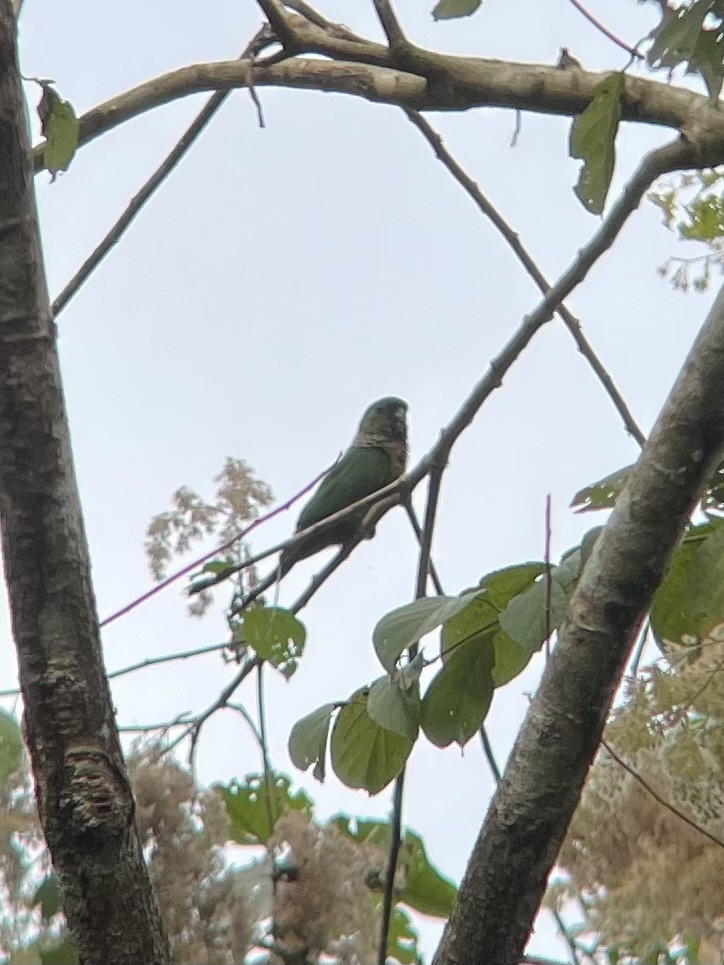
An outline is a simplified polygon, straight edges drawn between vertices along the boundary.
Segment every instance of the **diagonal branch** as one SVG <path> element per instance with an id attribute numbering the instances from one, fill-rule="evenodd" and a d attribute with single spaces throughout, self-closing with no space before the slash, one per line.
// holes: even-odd
<path id="1" fill-rule="evenodd" d="M 709 475 L 718 462 L 724 442 L 724 292 L 723 288 L 655 425 L 654 430 L 580 576 L 554 650 L 520 732 L 471 857 L 455 907 L 433 965 L 452 965 L 461 961 L 499 965 L 511 965 L 521 957 L 550 872 L 580 796 L 583 783 L 602 736 L 605 720 L 641 623 Z"/>
<path id="2" fill-rule="evenodd" d="M 56 321 L 60 313 L 103 259 L 118 242 L 142 208 L 178 164 L 217 112 L 230 93 L 229 89 L 217 91 L 213 94 L 173 149 L 129 203 L 121 216 L 53 302 L 50 308 Z M 274 40 L 268 25 L 264 25 L 250 42 L 240 56 L 240 60 L 246 62 L 250 70 L 252 57 Z M 249 90 L 253 92 L 251 84 Z"/>
<path id="3" fill-rule="evenodd" d="M 480 210 L 494 225 L 503 236 L 541 292 L 546 295 L 550 289 L 550 285 L 532 257 L 520 240 L 518 235 L 484 194 L 478 185 L 460 165 L 446 147 L 440 134 L 417 112 L 404 108 L 404 112 L 407 118 L 422 134 L 431 146 L 439 159 L 472 199 Z M 584 335 L 579 321 L 562 302 L 556 310 L 574 339 L 579 350 L 592 368 L 620 415 L 627 431 L 642 447 L 645 442 L 645 436 L 636 423 L 626 403 L 605 367 Z"/>
<path id="4" fill-rule="evenodd" d="M 488 397 L 502 385 L 503 378 L 540 328 L 551 319 L 559 304 L 581 283 L 597 260 L 612 244 L 654 180 L 663 173 L 674 168 L 689 155 L 689 146 L 678 140 L 654 151 L 646 157 L 599 229 L 535 309 L 528 315 L 502 350 L 491 362 L 488 371 L 479 381 L 448 425 L 441 433 L 436 443 L 408 474 L 367 499 L 372 505 L 365 525 L 375 524 L 384 514 L 410 494 L 423 479 L 444 465 L 455 442 L 470 424 Z M 166 749 L 171 750 L 189 735 L 197 735 L 198 730 L 211 715 L 224 706 L 248 673 L 258 665 L 258 657 L 249 662 L 209 708 Z M 364 527 L 347 545 L 342 548 L 293 605 L 292 612 L 297 613 L 364 538 Z M 350 507 L 335 516 L 339 519 L 355 508 Z"/>

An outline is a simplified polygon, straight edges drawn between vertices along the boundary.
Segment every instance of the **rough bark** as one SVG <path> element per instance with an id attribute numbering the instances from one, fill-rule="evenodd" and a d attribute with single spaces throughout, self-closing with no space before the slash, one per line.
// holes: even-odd
<path id="1" fill-rule="evenodd" d="M 522 728 L 472 854 L 454 910 L 433 965 L 512 965 L 520 960 L 552 868 L 582 790 L 584 780 L 598 746 L 610 704 L 625 667 L 630 648 L 697 499 L 724 446 L 724 291 L 723 287 L 656 424 L 653 433 L 583 571 L 556 646 Z"/>
<path id="2" fill-rule="evenodd" d="M 17 61 L 14 19 L 11 0 L 0 0 L 0 521 L 4 562 L 25 707 L 25 732 L 35 774 L 39 815 L 65 895 L 64 907 L 81 963 L 104 965 L 170 962 L 170 954 L 150 885 L 135 824 L 133 800 L 123 760 L 102 660 L 87 547 L 73 465 L 56 347 L 40 245 L 24 106 Z"/>

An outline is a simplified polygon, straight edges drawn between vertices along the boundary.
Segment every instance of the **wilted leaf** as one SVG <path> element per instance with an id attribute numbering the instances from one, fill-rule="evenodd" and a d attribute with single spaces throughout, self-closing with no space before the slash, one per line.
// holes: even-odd
<path id="1" fill-rule="evenodd" d="M 615 503 L 616 499 L 623 489 L 629 474 L 633 466 L 629 465 L 585 487 L 577 492 L 571 503 L 571 507 L 579 507 L 576 512 L 581 513 L 595 510 L 612 508 Z"/>
<path id="2" fill-rule="evenodd" d="M 591 102 L 573 122 L 570 137 L 570 156 L 584 161 L 575 192 L 584 206 L 592 213 L 600 215 L 603 210 L 613 174 L 615 162 L 615 141 L 621 116 L 620 98 L 624 85 L 624 73 L 614 73 L 602 81 L 594 90 Z"/>
<path id="3" fill-rule="evenodd" d="M 78 145 L 79 123 L 71 103 L 62 99 L 48 83 L 42 83 L 43 92 L 38 107 L 38 114 L 41 121 L 42 132 L 46 138 L 44 153 L 44 165 L 53 176 L 59 171 L 67 170 Z"/>
<path id="4" fill-rule="evenodd" d="M 291 732 L 288 743 L 288 748 L 290 757 L 295 766 L 305 772 L 311 764 L 315 764 L 314 776 L 322 782 L 324 778 L 324 767 L 328 734 L 332 714 L 337 704 L 333 703 L 327 703 L 295 723 Z"/>

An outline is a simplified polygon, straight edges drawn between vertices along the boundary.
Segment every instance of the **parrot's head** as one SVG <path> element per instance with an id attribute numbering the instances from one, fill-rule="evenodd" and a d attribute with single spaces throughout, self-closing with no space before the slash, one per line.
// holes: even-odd
<path id="1" fill-rule="evenodd" d="M 371 404 L 362 417 L 359 429 L 360 434 L 382 437 L 391 441 L 407 442 L 407 404 L 404 400 L 394 397 L 386 397 Z"/>

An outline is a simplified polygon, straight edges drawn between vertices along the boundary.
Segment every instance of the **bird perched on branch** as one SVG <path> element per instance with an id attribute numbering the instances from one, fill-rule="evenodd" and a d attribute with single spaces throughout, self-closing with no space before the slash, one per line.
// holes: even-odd
<path id="1" fill-rule="evenodd" d="M 364 413 L 355 438 L 341 458 L 324 478 L 299 515 L 295 532 L 299 533 L 393 482 L 404 473 L 407 459 L 407 403 L 399 398 L 387 397 L 374 402 Z M 366 506 L 336 523 L 304 538 L 282 551 L 277 569 L 252 592 L 233 612 L 238 612 L 288 572 L 296 562 L 312 555 L 329 546 L 346 544 L 356 533 L 370 507 Z"/>

